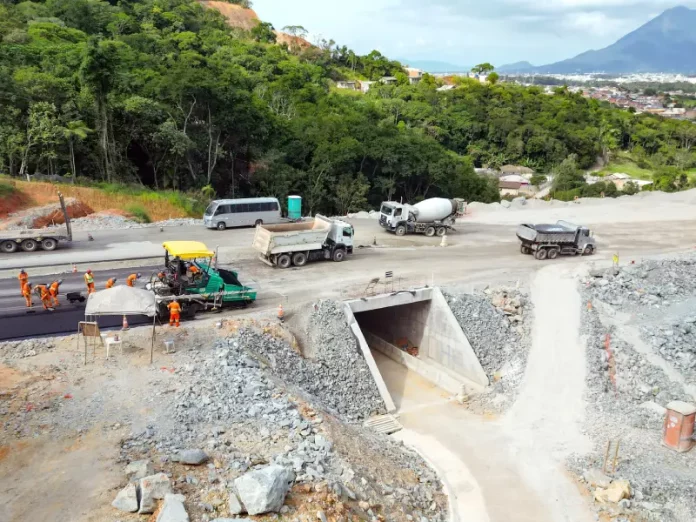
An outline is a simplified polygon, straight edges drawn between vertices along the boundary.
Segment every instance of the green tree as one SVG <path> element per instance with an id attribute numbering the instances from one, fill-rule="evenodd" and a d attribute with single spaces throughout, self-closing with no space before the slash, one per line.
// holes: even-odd
<path id="1" fill-rule="evenodd" d="M 359 174 L 355 177 L 347 175 L 341 176 L 335 190 L 334 200 L 339 215 L 345 215 L 351 212 L 365 210 L 367 203 L 367 195 L 370 189 L 370 186 L 366 178 L 363 174 Z"/>
<path id="2" fill-rule="evenodd" d="M 535 174 L 531 177 L 530 181 L 531 185 L 538 187 L 539 187 L 545 183 L 546 183 L 548 179 L 547 176 L 540 174 Z"/>
<path id="3" fill-rule="evenodd" d="M 68 144 L 70 159 L 70 164 L 73 184 L 75 181 L 77 176 L 77 172 L 74 147 L 76 142 L 84 141 L 92 130 L 81 120 L 74 120 L 68 122 L 62 129 L 63 136 Z"/>
<path id="4" fill-rule="evenodd" d="M 573 154 L 565 159 L 555 170 L 555 176 L 553 184 L 553 191 L 558 192 L 570 191 L 585 186 L 586 182 L 582 173 L 578 168 L 577 163 L 577 156 Z"/>
<path id="5" fill-rule="evenodd" d="M 481 75 L 486 75 L 494 71 L 495 67 L 491 64 L 487 62 L 484 62 L 473 67 L 471 70 L 474 74 Z"/>
<path id="6" fill-rule="evenodd" d="M 498 82 L 500 78 L 497 72 L 492 72 L 487 76 L 486 80 L 489 84 L 494 85 Z"/>
<path id="7" fill-rule="evenodd" d="M 251 31 L 251 35 L 257 42 L 268 43 L 276 43 L 277 38 L 275 33 L 272 24 L 265 22 L 259 22 Z"/>

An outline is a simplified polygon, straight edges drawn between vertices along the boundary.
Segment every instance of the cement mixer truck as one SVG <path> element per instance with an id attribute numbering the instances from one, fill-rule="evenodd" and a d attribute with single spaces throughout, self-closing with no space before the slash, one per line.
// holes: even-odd
<path id="1" fill-rule="evenodd" d="M 454 225 L 456 217 L 464 214 L 465 201 L 456 199 L 430 198 L 414 205 L 403 204 L 396 202 L 383 202 L 380 211 L 380 225 L 387 230 L 392 232 L 399 236 L 403 236 L 407 233 L 417 233 L 424 234 L 429 237 L 436 236 L 444 236 Z"/>

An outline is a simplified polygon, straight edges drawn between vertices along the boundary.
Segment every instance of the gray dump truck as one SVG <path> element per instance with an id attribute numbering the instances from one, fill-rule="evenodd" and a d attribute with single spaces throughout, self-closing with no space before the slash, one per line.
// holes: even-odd
<path id="1" fill-rule="evenodd" d="M 271 225 L 257 225 L 252 247 L 260 253 L 260 259 L 268 265 L 283 268 L 304 266 L 308 261 L 319 260 L 332 260 L 336 262 L 342 262 L 347 255 L 353 253 L 353 246 L 354 228 L 348 223 L 318 215 L 313 220 Z"/>
<path id="2" fill-rule="evenodd" d="M 0 252 L 5 253 L 13 253 L 21 249 L 23 252 L 32 252 L 42 249 L 46 251 L 52 251 L 57 248 L 59 241 L 72 241 L 72 231 L 69 217 L 63 195 L 59 193 L 59 199 L 65 223 L 63 227 L 52 227 L 43 229 L 13 230 L 0 231 Z"/>
<path id="3" fill-rule="evenodd" d="M 590 255 L 596 252 L 596 242 L 589 229 L 564 221 L 559 221 L 555 224 L 542 224 L 536 225 L 526 224 L 518 225 L 517 236 L 521 243 L 520 249 L 522 254 L 533 255 L 537 260 L 554 259 L 560 254 L 565 255 Z"/>

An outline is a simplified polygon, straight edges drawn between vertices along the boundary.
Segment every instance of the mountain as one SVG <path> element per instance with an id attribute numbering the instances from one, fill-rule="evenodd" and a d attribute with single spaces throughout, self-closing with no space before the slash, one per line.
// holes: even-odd
<path id="1" fill-rule="evenodd" d="M 444 73 L 467 72 L 472 68 L 469 66 L 463 66 L 440 61 L 428 60 L 410 60 L 402 59 L 398 61 L 405 66 L 419 69 L 431 73 Z"/>
<path id="2" fill-rule="evenodd" d="M 536 68 L 534 72 L 562 74 L 599 72 L 614 73 L 661 72 L 670 73 L 696 73 L 696 10 L 680 6 L 669 9 L 608 47 L 598 50 L 590 50 L 570 59 Z"/>
<path id="3" fill-rule="evenodd" d="M 513 63 L 504 65 L 496 68 L 497 73 L 501 73 L 510 74 L 519 73 L 534 72 L 535 66 L 527 61 L 521 61 Z"/>

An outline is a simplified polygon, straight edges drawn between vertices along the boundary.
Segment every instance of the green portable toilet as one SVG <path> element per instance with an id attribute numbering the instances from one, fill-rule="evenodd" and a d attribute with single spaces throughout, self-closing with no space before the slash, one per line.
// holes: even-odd
<path id="1" fill-rule="evenodd" d="M 302 215 L 302 209 L 301 211 L 302 203 L 302 198 L 299 196 L 290 195 L 292 196 L 288 196 L 288 200 L 287 204 L 288 210 L 288 218 L 293 219 L 301 219 Z"/>

